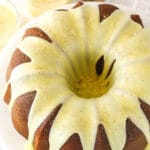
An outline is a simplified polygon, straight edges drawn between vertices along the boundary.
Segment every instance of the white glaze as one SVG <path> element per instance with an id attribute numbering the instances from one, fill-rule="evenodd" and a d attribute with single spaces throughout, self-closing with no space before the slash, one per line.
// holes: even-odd
<path id="1" fill-rule="evenodd" d="M 115 11 L 112 15 L 101 23 L 99 21 L 98 5 L 89 5 L 88 3 L 76 9 L 65 12 L 52 11 L 35 21 L 34 25 L 40 28 L 49 35 L 53 42 L 49 43 L 42 39 L 35 37 L 28 37 L 20 43 L 19 48 L 32 59 L 32 62 L 27 64 L 23 64 L 15 68 L 9 81 L 12 86 L 12 99 L 9 107 L 11 108 L 16 98 L 20 95 L 29 91 L 37 90 L 37 94 L 31 109 L 28 123 L 29 129 L 29 134 L 28 149 L 31 149 L 35 131 L 52 110 L 59 104 L 62 103 L 63 105 L 56 117 L 50 132 L 51 150 L 58 150 L 73 133 L 79 133 L 82 144 L 84 150 L 90 150 L 94 148 L 97 129 L 98 124 L 103 124 L 105 128 L 112 150 L 121 150 L 124 146 L 126 137 L 125 132 L 125 120 L 129 117 L 146 136 L 148 143 L 150 143 L 150 137 L 148 121 L 140 108 L 138 98 L 143 99 L 146 103 L 150 104 L 150 82 L 149 78 L 150 74 L 150 53 L 149 47 L 150 35 L 150 29 L 142 29 L 139 24 L 134 23 L 131 19 L 129 15 L 120 10 Z M 112 59 L 116 58 L 117 62 L 113 72 L 114 76 L 114 83 L 106 94 L 98 98 L 89 99 L 79 97 L 70 90 L 65 79 L 66 73 L 63 68 L 66 68 L 71 72 L 70 79 L 74 79 L 75 75 L 79 77 L 87 72 L 87 63 L 85 56 L 87 57 L 91 65 L 90 70 L 91 74 L 94 68 L 95 60 L 101 56 L 102 53 L 107 56 L 106 64 L 109 65 Z M 80 50 L 81 61 L 77 59 L 77 50 Z M 72 71 L 69 59 L 74 64 L 74 71 Z M 78 69 L 78 60 L 84 70 Z M 107 74 L 105 69 L 101 79 Z"/>

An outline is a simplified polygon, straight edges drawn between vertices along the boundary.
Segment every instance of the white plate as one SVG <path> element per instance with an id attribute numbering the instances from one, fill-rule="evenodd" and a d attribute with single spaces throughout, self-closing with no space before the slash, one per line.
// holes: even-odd
<path id="1" fill-rule="evenodd" d="M 2 146 L 2 150 L 23 150 L 24 148 L 25 139 L 20 135 L 17 132 L 13 127 L 12 123 L 11 122 L 11 117 L 7 107 L 2 98 L 2 94 L 0 94 L 0 150 Z M 0 56 L 0 90 L 1 92 L 4 87 L 5 81 L 5 74 L 11 55 L 15 49 L 21 39 L 22 36 L 26 28 L 30 27 L 34 23 L 34 19 L 33 21 L 26 25 L 12 38 L 8 44 L 1 53 Z M 140 12 L 141 17 L 143 20 L 143 24 L 146 26 L 150 26 L 150 20 L 146 19 L 149 18 L 145 16 L 143 12 Z M 117 6 L 121 8 L 122 8 L 126 11 L 134 14 L 137 13 L 132 11 L 132 10 L 120 5 Z M 71 6 L 73 5 L 69 5 L 69 7 Z M 94 3 L 97 4 L 97 2 Z M 65 6 L 64 8 L 66 8 Z"/>

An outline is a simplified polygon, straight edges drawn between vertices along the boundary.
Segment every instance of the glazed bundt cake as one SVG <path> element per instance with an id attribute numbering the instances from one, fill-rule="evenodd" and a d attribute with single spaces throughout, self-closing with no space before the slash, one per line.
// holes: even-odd
<path id="1" fill-rule="evenodd" d="M 11 57 L 6 74 L 7 83 L 4 96 L 5 102 L 8 104 L 11 111 L 13 124 L 19 133 L 27 139 L 26 149 L 31 150 L 127 150 L 143 150 L 150 144 L 150 47 L 150 30 L 144 27 L 140 16 L 128 13 L 114 5 L 106 3 L 79 2 L 71 7 L 73 8 L 52 10 L 36 19 L 32 27 L 26 29 L 22 39 Z"/>

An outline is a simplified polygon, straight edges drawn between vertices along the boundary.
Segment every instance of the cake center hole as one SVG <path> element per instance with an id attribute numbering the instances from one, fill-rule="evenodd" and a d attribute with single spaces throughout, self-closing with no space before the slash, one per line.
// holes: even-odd
<path id="1" fill-rule="evenodd" d="M 77 82 L 73 88 L 74 93 L 81 97 L 88 98 L 96 98 L 101 96 L 105 94 L 110 88 L 112 83 L 112 79 L 113 77 L 112 72 L 116 61 L 115 58 L 112 62 L 105 64 L 105 60 L 104 56 L 101 56 L 96 62 L 94 67 L 95 67 L 94 71 L 90 74 L 86 73 L 88 74 L 81 77 L 83 78 L 78 79 Z"/>
<path id="2" fill-rule="evenodd" d="M 94 75 L 96 76 L 87 76 L 82 79 L 78 81 L 78 85 L 75 91 L 75 93 L 81 97 L 90 98 L 94 98 L 99 97 L 106 93 L 108 91 L 109 87 L 109 82 L 108 80 L 102 81 L 100 80 L 98 76 Z"/>

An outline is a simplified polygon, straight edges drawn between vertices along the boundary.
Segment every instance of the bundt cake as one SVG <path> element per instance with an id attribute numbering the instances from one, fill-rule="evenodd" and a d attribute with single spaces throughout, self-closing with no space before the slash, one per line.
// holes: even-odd
<path id="1" fill-rule="evenodd" d="M 145 28 L 139 15 L 128 13 L 117 6 L 106 3 L 101 3 L 83 2 L 81 1 L 66 9 L 56 9 L 50 11 L 36 19 L 32 26 L 26 29 L 19 44 L 16 47 L 10 59 L 6 75 L 7 84 L 4 93 L 4 98 L 10 109 L 14 126 L 19 133 L 27 139 L 26 150 L 122 150 L 143 150 L 149 146 L 150 140 L 150 44 L 150 29 Z"/>

